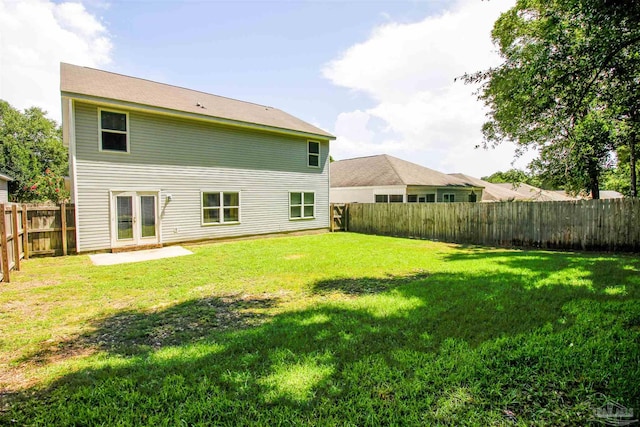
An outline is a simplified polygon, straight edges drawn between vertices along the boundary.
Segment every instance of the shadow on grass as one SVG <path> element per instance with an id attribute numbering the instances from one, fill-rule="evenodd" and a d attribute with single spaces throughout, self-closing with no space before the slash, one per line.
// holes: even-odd
<path id="1" fill-rule="evenodd" d="M 35 397 L 26 398 L 7 413 L 23 424 L 238 425 L 318 424 L 323 425 L 500 425 L 515 420 L 524 424 L 585 425 L 602 395 L 628 405 L 640 404 L 638 382 L 640 350 L 640 295 L 637 259 L 540 252 L 513 252 L 478 250 L 446 255 L 450 263 L 478 258 L 510 268 L 479 273 L 424 273 L 379 279 L 370 277 L 323 280 L 312 285 L 312 297 L 348 295 L 353 298 L 319 298 L 314 306 L 267 316 L 278 304 L 277 298 L 262 296 L 244 302 L 212 298 L 191 301 L 149 313 L 126 311 L 100 321 L 93 332 L 68 342 L 69 347 L 97 346 L 111 356 L 97 365 L 66 376 Z M 581 273 L 580 282 L 571 280 L 574 271 Z"/>

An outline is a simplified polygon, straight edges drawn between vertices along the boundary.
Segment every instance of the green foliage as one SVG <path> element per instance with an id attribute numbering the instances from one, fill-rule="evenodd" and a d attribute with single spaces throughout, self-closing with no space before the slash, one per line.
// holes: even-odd
<path id="1" fill-rule="evenodd" d="M 61 130 L 55 121 L 47 118 L 45 112 L 36 107 L 29 108 L 22 113 L 4 101 L 0 100 L 0 170 L 15 179 L 10 184 L 10 194 L 12 201 L 23 202 L 43 201 L 47 200 L 60 201 L 69 196 L 65 191 L 62 177 L 68 173 L 68 154 L 62 143 Z"/>
<path id="2" fill-rule="evenodd" d="M 483 180 L 492 183 L 509 183 L 516 184 L 523 183 L 538 187 L 542 186 L 541 180 L 535 175 L 519 169 L 511 169 L 503 172 L 499 171 L 488 176 L 480 178 Z"/>
<path id="3" fill-rule="evenodd" d="M 533 147 L 539 151 L 540 157 L 532 166 L 535 172 L 545 174 L 544 179 L 553 182 L 562 182 L 565 188 L 572 191 L 588 190 L 597 199 L 601 175 L 608 165 L 614 145 L 611 129 L 621 117 L 631 116 L 637 97 L 620 96 L 638 83 L 638 68 L 635 61 L 640 43 L 640 3 L 630 0 L 615 2 L 608 0 L 518 0 L 514 7 L 500 16 L 494 26 L 492 37 L 504 61 L 498 67 L 464 76 L 466 83 L 480 83 L 479 98 L 490 108 L 490 119 L 483 126 L 485 146 L 494 146 L 505 140 L 513 141 L 522 149 Z M 630 98 L 633 102 L 612 101 Z"/>
<path id="4" fill-rule="evenodd" d="M 23 386 L 18 394 L 5 393 L 0 424 L 17 425 L 499 425 L 589 425 L 595 410 L 613 400 L 629 408 L 639 408 L 640 344 L 640 260 L 632 256 L 492 249 L 345 233 L 232 242 L 192 246 L 195 255 L 143 263 L 93 267 L 86 256 L 29 260 L 0 294 L 1 359 L 6 362 L 0 385 L 7 391 Z"/>

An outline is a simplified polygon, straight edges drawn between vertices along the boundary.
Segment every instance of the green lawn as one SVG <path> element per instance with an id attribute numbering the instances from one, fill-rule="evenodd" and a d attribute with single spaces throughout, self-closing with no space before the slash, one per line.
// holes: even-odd
<path id="1" fill-rule="evenodd" d="M 611 400 L 640 412 L 640 262 L 637 256 L 495 249 L 343 233 L 239 241 L 192 246 L 193 256 L 106 267 L 93 267 L 86 256 L 35 259 L 25 262 L 9 284 L 0 283 L 0 425 L 354 425 L 588 425 L 595 410 Z"/>

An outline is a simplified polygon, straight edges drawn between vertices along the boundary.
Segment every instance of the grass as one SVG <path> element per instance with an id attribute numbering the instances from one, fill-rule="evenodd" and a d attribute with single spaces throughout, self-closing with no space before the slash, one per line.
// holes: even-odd
<path id="1" fill-rule="evenodd" d="M 107 267 L 93 267 L 86 256 L 28 260 L 8 284 L 0 284 L 0 425 L 515 425 L 586 425 L 593 421 L 596 409 L 611 401 L 640 411 L 640 260 L 634 256 L 492 249 L 343 233 L 253 240 L 191 246 L 192 256 Z"/>

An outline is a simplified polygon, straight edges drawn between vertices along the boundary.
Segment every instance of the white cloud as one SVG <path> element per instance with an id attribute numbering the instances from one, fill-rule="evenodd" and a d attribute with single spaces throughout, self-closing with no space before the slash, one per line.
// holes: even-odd
<path id="1" fill-rule="evenodd" d="M 19 109 L 38 106 L 48 111 L 50 117 L 60 121 L 59 63 L 64 62 L 93 67 L 100 67 L 110 62 L 112 46 L 108 32 L 104 25 L 80 3 L 74 2 L 56 3 L 44 0 L 0 0 L 0 97 Z"/>
<path id="2" fill-rule="evenodd" d="M 446 172 L 462 172 L 478 176 L 510 168 L 513 157 L 513 146 L 505 144 L 494 150 L 487 151 L 474 149 L 482 141 L 481 126 L 485 119 L 485 109 L 472 93 L 475 88 L 453 80 L 465 73 L 485 69 L 500 62 L 490 39 L 490 31 L 498 16 L 514 4 L 514 0 L 493 0 L 489 2 L 474 0 L 458 0 L 444 13 L 411 24 L 389 23 L 374 29 L 369 39 L 350 48 L 323 68 L 323 75 L 337 85 L 368 94 L 376 105 L 368 109 L 341 113 L 336 120 L 335 133 L 339 138 L 332 145 L 332 154 L 337 159 L 384 152 Z M 374 132 L 369 124 L 373 119 L 381 120 L 386 126 Z M 520 161 L 515 165 L 522 167 L 527 161 Z"/>

